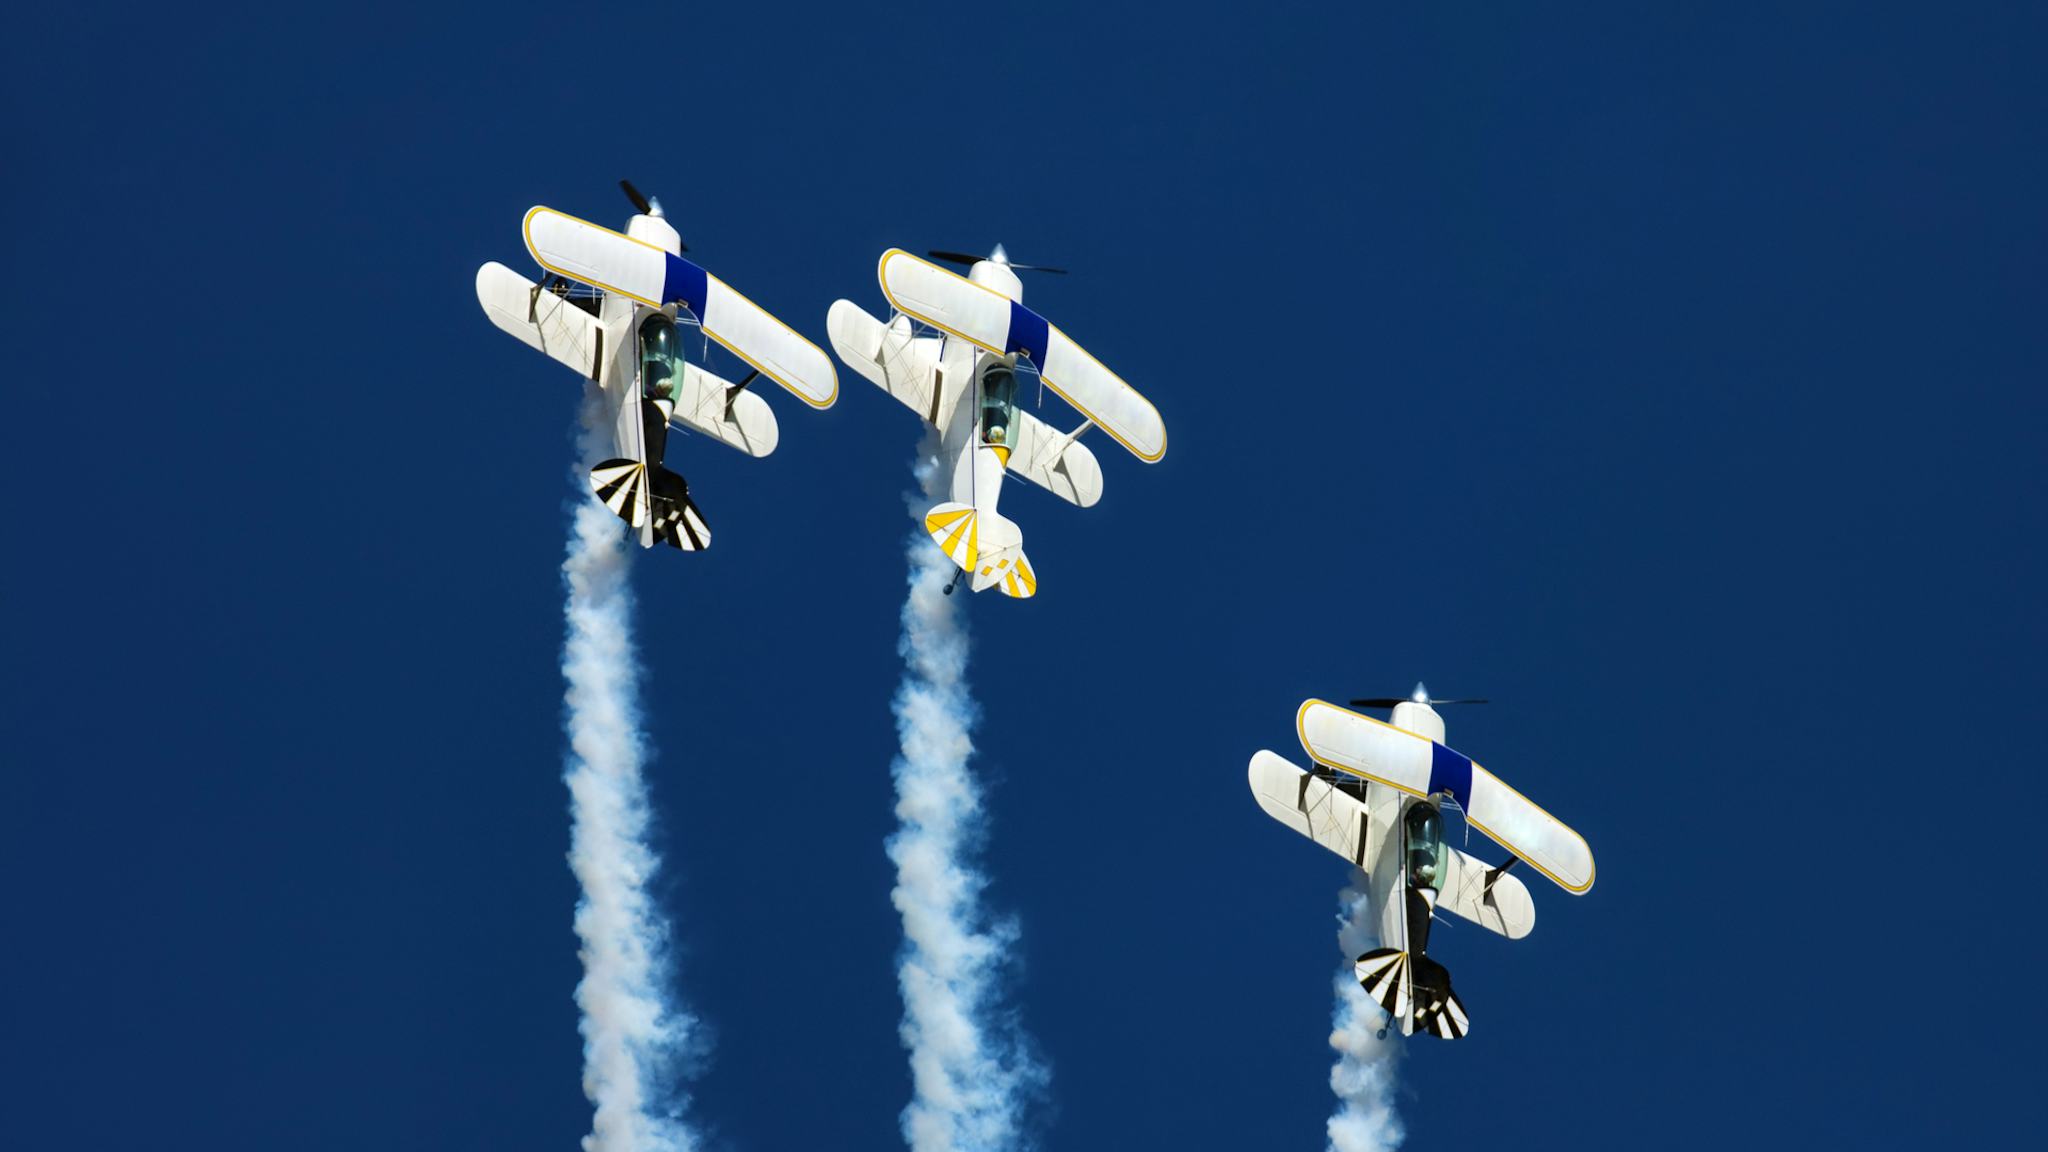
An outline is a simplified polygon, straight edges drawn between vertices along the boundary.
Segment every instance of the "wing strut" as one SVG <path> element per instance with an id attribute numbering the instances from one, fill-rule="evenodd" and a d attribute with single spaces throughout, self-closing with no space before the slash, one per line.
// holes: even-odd
<path id="1" fill-rule="evenodd" d="M 733 406 L 739 396 L 760 374 L 759 369 L 754 369 L 744 378 L 727 389 L 725 400 L 725 416 L 727 420 L 732 420 Z"/>

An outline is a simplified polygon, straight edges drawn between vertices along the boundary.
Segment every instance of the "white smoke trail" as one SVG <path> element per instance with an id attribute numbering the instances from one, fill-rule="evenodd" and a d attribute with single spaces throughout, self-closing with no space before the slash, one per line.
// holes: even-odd
<path id="1" fill-rule="evenodd" d="M 922 516 L 946 482 L 936 466 L 934 439 L 929 436 L 916 471 L 928 500 L 910 510 L 917 523 L 908 548 L 910 575 L 900 649 L 907 666 L 894 705 L 902 751 L 893 766 L 900 828 L 886 844 L 898 875 L 891 899 L 902 917 L 906 941 L 898 975 L 906 1012 L 899 1033 L 910 1054 L 914 1098 L 902 1115 L 902 1132 L 912 1152 L 979 1152 L 1017 1146 L 1022 1106 L 1047 1078 L 1018 1025 L 1001 1009 L 997 980 L 1018 931 L 1014 922 L 988 923 L 980 898 L 987 881 L 971 858 L 985 830 L 979 787 L 968 769 L 976 711 L 966 683 L 969 643 L 953 602 L 942 593 L 953 567 L 922 530 Z"/>
<path id="2" fill-rule="evenodd" d="M 569 860 L 582 892 L 573 921 L 585 974 L 575 990 L 585 1054 L 584 1089 L 595 1109 L 591 1133 L 581 1141 L 586 1152 L 687 1152 L 696 1145 L 694 1135 L 679 1121 L 683 1102 L 671 1087 L 669 1074 L 692 1039 L 695 1021 L 667 999 L 665 975 L 667 927 L 646 891 L 658 862 L 647 842 L 648 816 L 638 698 L 639 667 L 633 645 L 629 553 L 621 521 L 585 493 L 576 505 L 564 573 L 568 590 L 563 663 L 569 755 L 564 776 L 571 795 L 572 833 Z M 599 394 L 592 388 L 584 404 L 581 446 L 586 468 L 609 454 L 610 420 Z"/>
<path id="3" fill-rule="evenodd" d="M 1330 1045 L 1338 1054 L 1329 1082 L 1340 1103 L 1327 1124 L 1329 1152 L 1381 1152 L 1399 1147 L 1406 1133 L 1394 1110 L 1395 1068 L 1398 1049 L 1392 1033 L 1383 1041 L 1376 1034 L 1386 1017 L 1380 1006 L 1367 995 L 1354 975 L 1352 960 L 1376 946 L 1377 926 L 1373 921 L 1365 873 L 1355 872 L 1351 884 L 1340 893 L 1339 942 L 1345 961 L 1335 980 L 1337 1003 Z"/>

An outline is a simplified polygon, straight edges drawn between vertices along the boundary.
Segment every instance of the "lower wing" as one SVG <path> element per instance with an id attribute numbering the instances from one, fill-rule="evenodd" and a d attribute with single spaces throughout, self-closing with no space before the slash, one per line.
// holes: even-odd
<path id="1" fill-rule="evenodd" d="M 501 264 L 494 262 L 480 266 L 476 278 L 476 293 L 481 306 L 495 326 L 590 380 L 601 381 L 606 358 L 603 324 L 575 301 L 548 291 Z"/>

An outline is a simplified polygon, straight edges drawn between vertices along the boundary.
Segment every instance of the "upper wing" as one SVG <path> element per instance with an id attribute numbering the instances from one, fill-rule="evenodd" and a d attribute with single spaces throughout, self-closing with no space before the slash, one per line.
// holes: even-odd
<path id="1" fill-rule="evenodd" d="M 1040 315 L 1016 301 L 901 250 L 891 249 L 882 256 L 878 271 L 883 292 L 896 309 L 999 355 L 1022 351 L 1037 366 L 1044 383 L 1140 459 L 1153 463 L 1164 456 L 1167 435 L 1157 411 L 1145 398 Z"/>
<path id="2" fill-rule="evenodd" d="M 1506 873 L 1495 875 L 1491 884 L 1487 884 L 1487 877 L 1492 871 L 1485 863 L 1455 848 L 1448 848 L 1446 874 L 1439 892 L 1437 910 L 1448 911 L 1469 922 L 1474 923 L 1512 939 L 1523 938 L 1533 929 L 1535 910 L 1527 889 L 1516 876 Z"/>
<path id="3" fill-rule="evenodd" d="M 475 282 L 478 300 L 494 325 L 591 380 L 600 380 L 605 366 L 603 327 L 597 318 L 565 298 L 538 289 L 537 285 L 501 264 L 490 262 L 479 268 Z"/>
<path id="4" fill-rule="evenodd" d="M 699 313 L 704 333 L 813 407 L 823 409 L 835 403 L 838 389 L 836 373 L 827 354 L 716 277 L 709 277 L 704 309 Z"/>
<path id="5" fill-rule="evenodd" d="M 1373 856 L 1367 806 L 1361 801 L 1270 751 L 1261 750 L 1251 759 L 1248 770 L 1249 786 L 1262 809 L 1271 817 L 1364 870 Z"/>
<path id="6" fill-rule="evenodd" d="M 1007 466 L 1008 470 L 1080 507 L 1090 507 L 1102 496 L 1103 483 L 1099 465 L 1091 451 L 1077 440 L 1068 441 L 1066 435 L 1019 410 L 1013 428 L 1014 442 Z"/>
<path id="7" fill-rule="evenodd" d="M 1570 892 L 1584 893 L 1594 882 L 1594 861 L 1584 838 L 1468 758 L 1439 743 L 1320 700 L 1308 700 L 1298 712 L 1297 726 L 1304 747 L 1318 763 L 1381 783 L 1421 798 L 1447 792 L 1459 803 L 1469 823 Z"/>
<path id="8" fill-rule="evenodd" d="M 529 211 L 522 226 L 527 245 L 535 261 L 552 272 L 656 308 L 675 302 L 688 307 L 699 319 L 705 334 L 812 406 L 825 409 L 836 400 L 837 380 L 829 356 L 757 305 L 692 262 L 649 243 L 539 205 Z"/>

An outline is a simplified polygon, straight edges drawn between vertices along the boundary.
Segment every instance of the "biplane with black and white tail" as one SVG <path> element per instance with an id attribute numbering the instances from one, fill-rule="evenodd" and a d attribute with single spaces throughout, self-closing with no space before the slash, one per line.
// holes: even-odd
<path id="1" fill-rule="evenodd" d="M 621 186 L 638 211 L 622 234 L 542 206 L 529 210 L 522 224 L 526 247 L 545 273 L 537 283 L 496 262 L 482 265 L 475 280 L 479 302 L 493 324 L 599 385 L 610 412 L 615 454 L 591 470 L 591 485 L 602 502 L 635 529 L 644 548 L 658 541 L 689 552 L 709 546 L 710 531 L 682 476 L 665 466 L 669 427 L 691 429 L 750 456 L 767 456 L 776 446 L 779 432 L 772 408 L 748 387 L 764 375 L 820 410 L 837 400 L 837 375 L 827 354 L 683 255 L 684 246 L 658 205 L 623 180 Z M 694 327 L 751 369 L 734 383 L 684 358 L 686 330 Z"/>
<path id="2" fill-rule="evenodd" d="M 1410 699 L 1353 700 L 1353 706 L 1392 708 L 1387 723 L 1321 700 L 1308 700 L 1297 712 L 1297 731 L 1313 765 L 1306 770 L 1270 751 L 1259 751 L 1249 764 L 1250 789 L 1267 814 L 1364 870 L 1381 946 L 1356 958 L 1355 975 L 1404 1036 L 1421 1030 L 1448 1040 L 1466 1035 L 1470 1021 L 1443 965 L 1429 954 L 1431 922 L 1446 913 L 1515 940 L 1532 930 L 1535 911 L 1528 890 L 1509 870 L 1519 861 L 1574 895 L 1588 891 L 1594 882 L 1593 857 L 1584 838 L 1473 761 L 1443 744 L 1444 724 L 1434 705 L 1480 701 L 1432 701 L 1419 683 Z M 1512 854 L 1496 868 L 1444 842 L 1443 806 L 1461 811 L 1465 822 Z"/>
<path id="3" fill-rule="evenodd" d="M 1156 463 L 1166 452 L 1166 431 L 1154 405 L 1043 317 L 1023 304 L 1018 270 L 1061 271 L 1009 263 L 1000 246 L 986 260 L 942 251 L 931 256 L 970 266 L 964 277 L 901 250 L 885 251 L 877 267 L 881 288 L 894 311 L 885 323 L 848 300 L 835 301 L 827 317 L 828 335 L 840 359 L 908 407 L 940 434 L 940 466 L 950 481 L 950 499 L 932 508 L 924 518 L 925 529 L 942 549 L 977 592 L 992 586 L 1017 599 L 1035 595 L 1040 578 L 1022 549 L 1022 530 L 996 510 L 1005 474 L 1015 474 L 1079 507 L 1090 507 L 1102 497 L 1101 467 L 1079 437 L 1096 427 L 1141 460 Z M 1018 406 L 1031 375 L 1081 413 L 1081 426 L 1063 433 Z"/>

